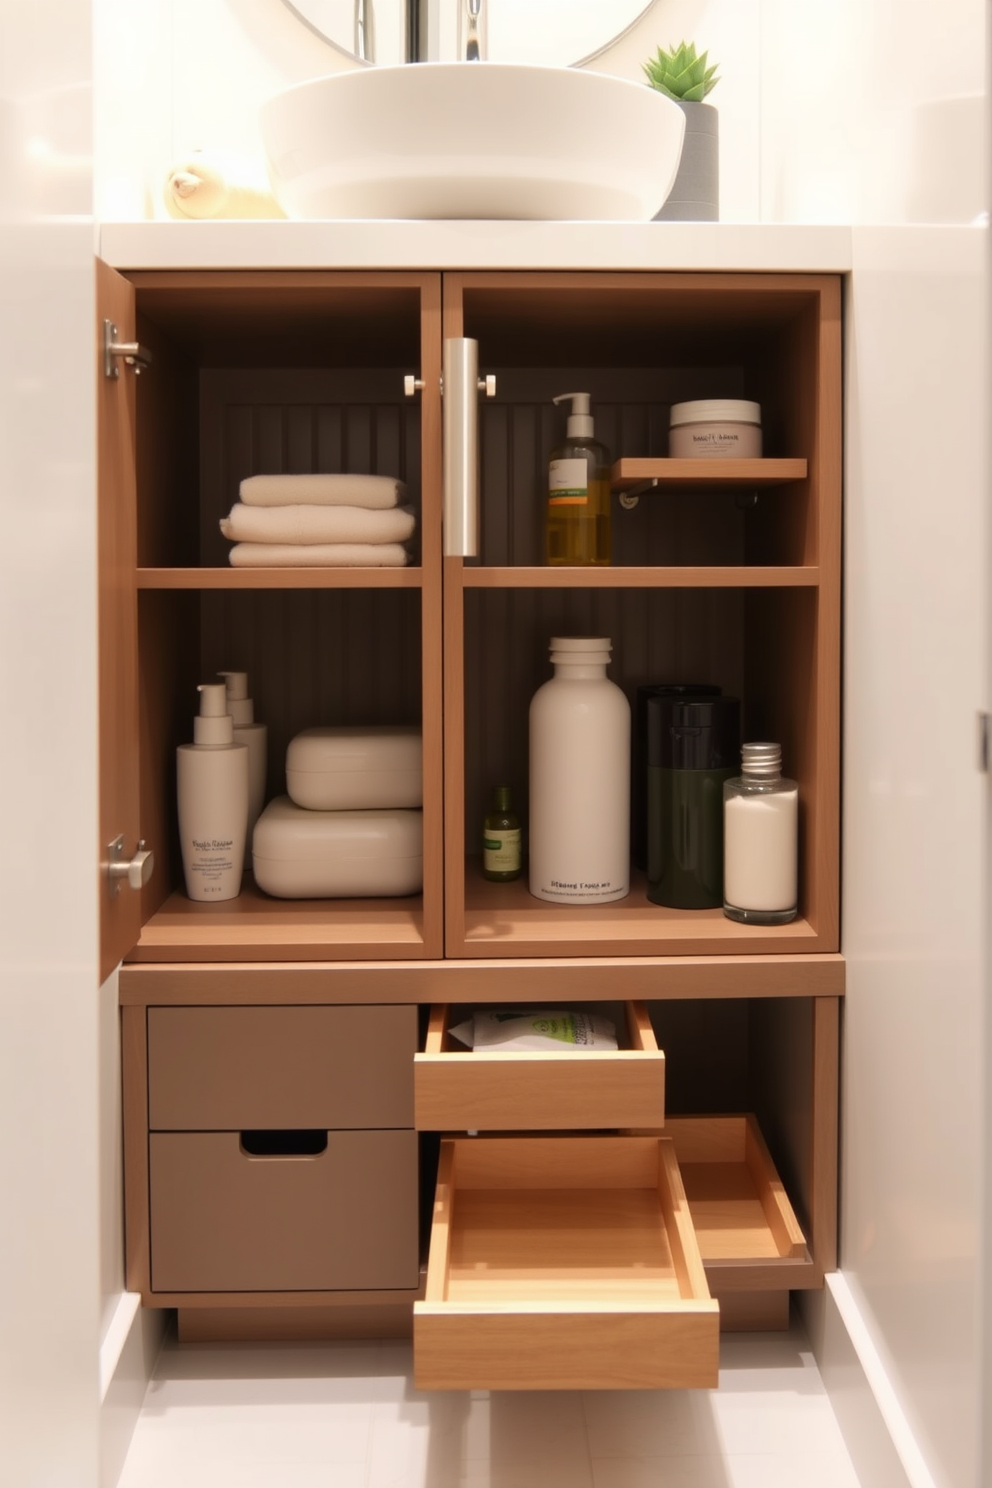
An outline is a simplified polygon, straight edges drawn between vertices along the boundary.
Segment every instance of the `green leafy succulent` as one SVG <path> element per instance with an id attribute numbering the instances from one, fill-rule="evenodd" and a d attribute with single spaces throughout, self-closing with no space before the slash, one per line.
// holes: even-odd
<path id="1" fill-rule="evenodd" d="M 659 46 L 656 57 L 647 61 L 643 66 L 649 85 L 669 97 L 680 101 L 701 102 L 719 80 L 716 76 L 717 66 L 707 67 L 708 51 L 697 57 L 695 45 L 683 42 L 677 47 L 666 51 Z"/>

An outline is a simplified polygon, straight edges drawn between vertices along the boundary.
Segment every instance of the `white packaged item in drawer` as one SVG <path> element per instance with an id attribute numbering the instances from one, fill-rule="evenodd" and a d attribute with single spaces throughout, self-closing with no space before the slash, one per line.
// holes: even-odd
<path id="1" fill-rule="evenodd" d="M 423 888 L 423 828 L 421 811 L 404 809 L 321 811 L 305 810 L 281 795 L 268 805 L 256 823 L 252 853 L 255 882 L 265 893 L 281 898 L 393 897 L 414 894 Z"/>
<path id="2" fill-rule="evenodd" d="M 286 773 L 288 795 L 297 805 L 315 811 L 396 808 L 414 808 L 422 806 L 422 737 L 419 729 L 411 726 L 337 726 L 308 728 L 293 738 L 287 748 Z"/>
<path id="3" fill-rule="evenodd" d="M 554 1008 L 532 1012 L 508 1011 L 488 1011 L 475 1013 L 472 1018 L 450 1030 L 451 1036 L 474 1050 L 488 1050 L 559 1052 L 579 1052 L 585 1050 L 617 1050 L 618 1044 L 614 1026 L 609 1020 L 596 1015 Z"/>

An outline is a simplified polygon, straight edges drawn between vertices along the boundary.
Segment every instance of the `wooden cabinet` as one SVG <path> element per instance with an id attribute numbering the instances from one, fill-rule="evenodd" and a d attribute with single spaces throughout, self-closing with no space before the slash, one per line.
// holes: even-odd
<path id="1" fill-rule="evenodd" d="M 211 1331 L 301 1332 L 310 1326 L 357 1334 L 420 1296 L 422 1379 L 440 1386 L 466 1338 L 504 1337 L 473 1355 L 473 1382 L 527 1385 L 504 1360 L 533 1351 L 509 1292 L 492 1302 L 498 1321 L 474 1331 L 464 1269 L 488 1265 L 464 1216 L 504 1206 L 510 1272 L 527 1272 L 526 1225 L 556 1153 L 611 1168 L 610 1145 L 630 1182 L 604 1206 L 644 1205 L 643 1232 L 668 1235 L 651 1297 L 629 1279 L 645 1257 L 618 1257 L 624 1324 L 615 1335 L 569 1301 L 532 1356 L 575 1349 L 577 1382 L 621 1382 L 615 1363 L 628 1337 L 645 1341 L 644 1383 L 698 1383 L 713 1366 L 717 1296 L 723 1323 L 780 1320 L 790 1287 L 818 1285 L 835 1260 L 837 1027 L 844 966 L 838 953 L 840 518 L 840 290 L 835 277 L 802 275 L 137 272 L 126 278 L 100 268 L 108 316 L 153 353 L 149 372 L 101 386 L 101 514 L 104 785 L 121 784 L 138 801 L 134 823 L 102 832 L 147 840 L 157 869 L 143 891 L 122 890 L 104 960 L 122 960 L 128 1285 Z M 801 795 L 800 917 L 772 930 L 737 925 L 717 911 L 678 912 L 653 905 L 636 870 L 628 899 L 589 910 L 532 900 L 524 883 L 488 884 L 479 873 L 479 828 L 493 784 L 509 782 L 527 820 L 527 703 L 548 674 L 547 640 L 568 631 L 612 638 L 611 677 L 629 693 L 654 680 L 712 681 L 742 699 L 746 735 L 778 738 Z M 287 741 L 313 723 L 414 724 L 424 731 L 424 892 L 397 899 L 280 902 L 251 887 L 229 904 L 194 905 L 184 896 L 175 822 L 175 746 L 189 738 L 197 684 L 224 668 L 245 669 L 270 742 L 267 795 L 281 793 Z M 404 478 L 419 517 L 412 563 L 404 569 L 230 569 L 218 526 L 247 474 L 341 470 Z M 614 453 L 614 566 L 553 570 L 542 564 L 543 478 L 558 426 L 550 398 L 577 387 L 592 393 L 597 433 Z M 453 1054 L 443 1008 L 570 1002 L 616 1004 L 622 1051 L 578 1066 Z M 479 406 L 481 548 L 475 559 L 442 558 L 442 340 L 465 334 L 478 342 L 480 371 L 497 375 L 497 396 Z M 762 403 L 766 456 L 758 462 L 667 461 L 667 405 L 702 395 L 752 398 Z M 417 1128 L 447 1133 L 436 1200 L 432 1139 L 420 1137 L 420 1215 L 449 1213 L 452 1229 L 424 1277 L 418 1277 Z M 740 1239 L 714 1252 L 715 1212 Z M 259 1221 L 275 1211 L 299 1217 L 291 1232 Z M 664 1129 L 670 1115 L 716 1125 Z M 343 1207 L 352 1238 L 332 1239 Z M 519 1184 L 505 1165 L 520 1154 Z"/>

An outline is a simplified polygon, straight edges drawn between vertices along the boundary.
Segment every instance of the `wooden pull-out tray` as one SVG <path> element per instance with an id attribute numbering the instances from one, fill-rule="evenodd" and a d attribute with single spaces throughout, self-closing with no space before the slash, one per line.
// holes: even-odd
<path id="1" fill-rule="evenodd" d="M 425 1299 L 414 1307 L 415 1382 L 420 1389 L 560 1389 L 716 1387 L 718 1369 L 719 1311 L 708 1290 L 672 1145 L 665 1137 L 585 1137 L 455 1138 L 442 1141 Z"/>
<path id="2" fill-rule="evenodd" d="M 814 1271 L 803 1233 L 753 1114 L 724 1116 L 670 1117 L 664 1131 L 673 1142 L 698 1244 L 710 1284 L 719 1291 L 804 1286 L 804 1274 Z"/>
<path id="3" fill-rule="evenodd" d="M 552 1052 L 468 1051 L 449 1036 L 448 1028 L 460 1020 L 446 1005 L 433 1007 L 424 1050 L 414 1060 L 415 1124 L 419 1130 L 464 1131 L 585 1130 L 663 1126 L 664 1122 L 664 1053 L 660 1050 L 644 1003 L 625 1003 L 625 1027 L 617 1029 L 622 1047 L 616 1051 Z"/>

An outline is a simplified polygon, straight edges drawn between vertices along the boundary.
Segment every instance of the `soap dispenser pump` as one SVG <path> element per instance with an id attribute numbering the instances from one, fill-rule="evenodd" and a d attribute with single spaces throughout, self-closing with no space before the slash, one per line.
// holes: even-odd
<path id="1" fill-rule="evenodd" d="M 215 902 L 236 898 L 240 892 L 247 830 L 249 781 L 248 746 L 235 742 L 233 720 L 228 710 L 225 684 L 200 684 L 199 715 L 194 719 L 194 741 L 177 748 L 177 779 L 179 830 L 187 894 L 192 901 Z"/>
<path id="2" fill-rule="evenodd" d="M 546 561 L 551 566 L 608 566 L 611 562 L 611 532 L 609 454 L 605 446 L 594 438 L 594 423 L 590 410 L 590 394 L 585 392 L 561 394 L 552 400 L 556 405 L 571 399 L 572 410 L 568 418 L 565 443 L 551 453 L 549 464 L 546 527 Z"/>
<path id="3" fill-rule="evenodd" d="M 264 805 L 267 765 L 267 729 L 265 724 L 255 721 L 253 700 L 248 693 L 248 674 L 243 671 L 220 671 L 218 676 L 224 679 L 226 686 L 227 708 L 232 717 L 234 742 L 247 745 L 249 768 L 249 807 L 245 859 L 245 867 L 250 866 L 253 829 Z"/>

